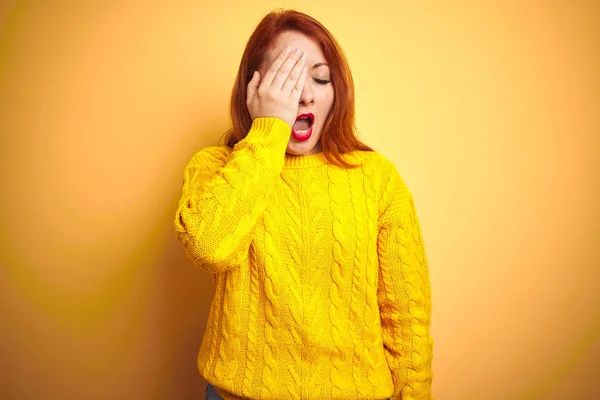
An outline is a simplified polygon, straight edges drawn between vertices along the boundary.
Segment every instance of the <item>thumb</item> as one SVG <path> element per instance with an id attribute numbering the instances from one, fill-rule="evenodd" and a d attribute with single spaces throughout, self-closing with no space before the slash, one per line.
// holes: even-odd
<path id="1" fill-rule="evenodd" d="M 254 71 L 252 78 L 248 84 L 247 90 L 248 98 L 249 99 L 253 98 L 257 91 L 259 86 L 260 78 L 260 74 L 258 71 Z"/>

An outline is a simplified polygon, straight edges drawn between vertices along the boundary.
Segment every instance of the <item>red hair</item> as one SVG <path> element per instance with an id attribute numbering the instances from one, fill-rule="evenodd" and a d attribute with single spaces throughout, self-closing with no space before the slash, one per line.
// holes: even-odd
<path id="1" fill-rule="evenodd" d="M 266 52 L 274 43 L 279 34 L 288 31 L 295 31 L 304 34 L 317 42 L 329 66 L 335 95 L 334 102 L 324 124 L 322 134 L 320 138 L 322 151 L 329 162 L 344 168 L 355 168 L 359 166 L 350 164 L 343 159 L 342 155 L 356 150 L 373 151 L 375 150 L 359 141 L 356 135 L 355 117 L 354 84 L 346 58 L 339 44 L 325 27 L 312 17 L 298 11 L 276 9 L 268 14 L 262 19 L 249 39 L 242 57 L 232 92 L 230 104 L 230 115 L 232 127 L 226 133 L 224 137 L 225 145 L 232 147 L 247 136 L 252 124 L 252 119 L 246 106 L 247 86 L 255 70 L 259 69 Z"/>

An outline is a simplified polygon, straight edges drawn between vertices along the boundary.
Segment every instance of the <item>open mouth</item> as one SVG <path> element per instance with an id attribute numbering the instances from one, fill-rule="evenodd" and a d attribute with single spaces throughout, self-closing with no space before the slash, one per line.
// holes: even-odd
<path id="1" fill-rule="evenodd" d="M 314 122 L 314 115 L 311 113 L 304 113 L 299 115 L 298 115 L 295 123 L 293 129 L 296 133 L 300 135 L 304 135 L 308 133 Z"/>

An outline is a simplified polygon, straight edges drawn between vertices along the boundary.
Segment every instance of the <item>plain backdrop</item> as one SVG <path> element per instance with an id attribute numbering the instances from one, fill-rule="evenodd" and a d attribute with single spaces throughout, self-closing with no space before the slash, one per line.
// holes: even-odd
<path id="1" fill-rule="evenodd" d="M 245 44 L 260 19 L 273 8 L 294 8 L 315 17 L 333 33 L 347 55 L 356 85 L 357 124 L 361 139 L 394 162 L 415 197 L 429 260 L 433 293 L 434 393 L 437 399 L 600 399 L 599 227 L 600 157 L 600 1 L 320 1 L 82 1 L 1 1 L 0 7 L 0 391 L 2 399 L 202 399 L 206 382 L 197 373 L 196 361 L 214 289 L 211 275 L 193 266 L 176 239 L 172 225 L 183 181 L 183 168 L 195 152 L 216 142 L 229 126 L 229 96 Z"/>

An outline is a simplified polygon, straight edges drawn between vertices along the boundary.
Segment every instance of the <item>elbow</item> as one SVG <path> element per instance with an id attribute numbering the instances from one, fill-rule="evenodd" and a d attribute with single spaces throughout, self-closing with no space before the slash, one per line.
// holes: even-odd
<path id="1" fill-rule="evenodd" d="M 232 270 L 241 266 L 240 263 L 232 262 L 227 259 L 220 259 L 215 257 L 211 255 L 204 254 L 193 251 L 191 251 L 186 248 L 186 256 L 193 261 L 195 265 L 211 274 L 216 274 Z"/>
<path id="2" fill-rule="evenodd" d="M 241 262 L 235 259 L 233 253 L 227 254 L 219 253 L 210 248 L 205 247 L 201 242 L 188 237 L 188 235 L 178 235 L 179 240 L 184 244 L 184 250 L 186 255 L 195 265 L 212 274 L 224 272 L 241 266 Z"/>
<path id="3" fill-rule="evenodd" d="M 197 234 L 198 230 L 192 225 L 186 225 L 180 215 L 177 215 L 174 225 L 177 238 L 183 246 L 186 255 L 195 265 L 212 274 L 223 272 L 239 267 L 246 258 L 239 257 L 239 253 L 222 241 L 218 240 L 216 236 L 210 232 L 204 231 L 201 236 Z"/>

